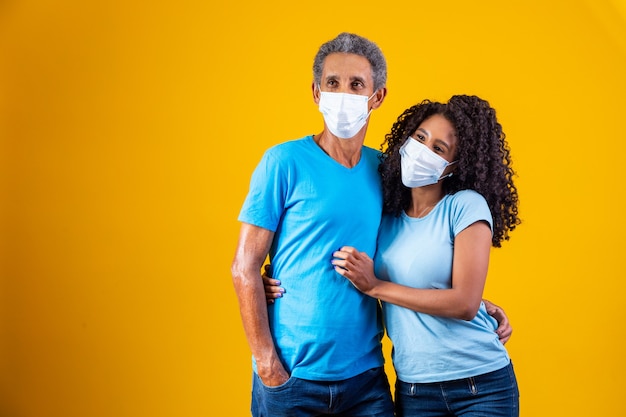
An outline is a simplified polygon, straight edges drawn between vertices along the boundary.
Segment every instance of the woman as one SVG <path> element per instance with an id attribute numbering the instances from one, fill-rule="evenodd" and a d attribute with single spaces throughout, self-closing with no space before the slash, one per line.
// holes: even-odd
<path id="1" fill-rule="evenodd" d="M 520 222 L 517 208 L 518 200 L 508 146 L 503 132 L 489 103 L 475 96 L 458 95 L 444 103 L 425 101 L 408 109 L 401 114 L 386 137 L 380 168 L 384 193 L 384 217 L 379 230 L 377 252 L 374 261 L 354 247 L 344 247 L 334 253 L 332 262 L 337 272 L 349 280 L 362 292 L 383 302 L 386 329 L 393 344 L 393 361 L 397 376 L 395 399 L 397 416 L 519 416 L 519 395 L 515 375 L 507 351 L 494 332 L 498 324 L 487 313 L 482 297 L 488 269 L 490 246 L 499 247 Z"/>

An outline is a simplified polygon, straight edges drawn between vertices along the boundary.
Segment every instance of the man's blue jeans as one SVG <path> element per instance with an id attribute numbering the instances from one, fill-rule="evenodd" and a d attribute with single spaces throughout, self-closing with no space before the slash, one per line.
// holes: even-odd
<path id="1" fill-rule="evenodd" d="M 499 370 L 470 378 L 436 383 L 408 383 L 397 380 L 395 396 L 397 417 L 428 417 L 451 416 L 476 417 L 519 417 L 519 393 L 516 379 L 512 363 Z"/>
<path id="2" fill-rule="evenodd" d="M 315 416 L 378 417 L 394 417 L 393 405 L 389 383 L 382 367 L 370 370 L 349 379 L 338 381 L 311 381 L 292 377 L 282 385 L 275 387 L 266 387 L 255 373 L 253 377 L 252 404 L 251 409 L 253 417 L 311 417 Z"/>

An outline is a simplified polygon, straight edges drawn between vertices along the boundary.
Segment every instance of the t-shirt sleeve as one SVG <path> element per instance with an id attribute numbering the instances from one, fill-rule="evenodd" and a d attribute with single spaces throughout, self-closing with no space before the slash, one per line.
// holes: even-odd
<path id="1" fill-rule="evenodd" d="M 240 221 L 264 228 L 275 232 L 284 209 L 286 190 L 286 184 L 284 170 L 281 166 L 280 161 L 271 148 L 264 155 L 252 174 L 249 190 L 240 212 L 238 219 Z"/>
<path id="2" fill-rule="evenodd" d="M 454 195 L 453 224 L 452 223 L 454 237 L 462 231 L 474 223 L 480 221 L 486 221 L 493 233 L 492 215 L 485 199 L 479 193 L 472 191 L 461 191 Z"/>

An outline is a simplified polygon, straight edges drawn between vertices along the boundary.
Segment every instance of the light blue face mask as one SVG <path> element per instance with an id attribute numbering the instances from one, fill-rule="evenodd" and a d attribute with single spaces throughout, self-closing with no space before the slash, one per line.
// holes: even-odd
<path id="1" fill-rule="evenodd" d="M 343 139 L 352 138 L 361 130 L 366 123 L 371 112 L 368 108 L 368 102 L 375 94 L 369 97 L 361 95 L 344 93 L 324 92 L 320 90 L 319 110 L 323 115 L 327 127 L 333 135 Z"/>
<path id="2" fill-rule="evenodd" d="M 414 139 L 410 136 L 400 149 L 402 182 L 406 187 L 413 188 L 434 184 L 443 179 L 452 176 L 452 172 L 444 176 L 442 174 L 446 167 L 458 161 L 449 162 L 432 151 L 425 145 Z"/>

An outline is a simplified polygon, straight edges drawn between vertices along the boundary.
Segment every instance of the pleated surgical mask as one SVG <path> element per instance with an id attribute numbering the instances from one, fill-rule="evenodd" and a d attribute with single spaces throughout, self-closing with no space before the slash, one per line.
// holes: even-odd
<path id="1" fill-rule="evenodd" d="M 444 178 L 451 176 L 452 172 L 442 178 L 442 174 L 446 167 L 456 162 L 449 162 L 431 150 L 425 145 L 414 139 L 410 136 L 400 149 L 401 161 L 401 171 L 402 181 L 405 186 L 411 188 L 415 188 L 433 184 Z"/>
<path id="2" fill-rule="evenodd" d="M 319 110 L 323 115 L 326 125 L 332 134 L 340 138 L 345 139 L 354 137 L 366 123 L 371 112 L 368 108 L 368 102 L 375 93 L 368 97 L 363 95 L 343 93 L 326 92 L 320 91 Z"/>

